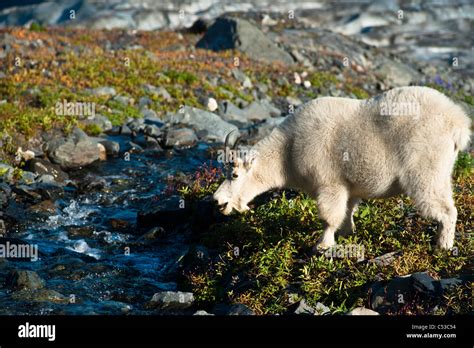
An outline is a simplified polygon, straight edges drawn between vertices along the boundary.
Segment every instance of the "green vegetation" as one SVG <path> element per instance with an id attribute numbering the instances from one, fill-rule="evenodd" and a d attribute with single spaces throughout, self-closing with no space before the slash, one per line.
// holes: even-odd
<path id="1" fill-rule="evenodd" d="M 460 235 L 455 244 L 458 252 L 434 252 L 433 247 L 437 224 L 419 217 L 409 198 L 402 197 L 385 200 L 370 200 L 361 204 L 355 215 L 356 233 L 350 236 L 337 238 L 338 244 L 355 244 L 364 246 L 364 258 L 369 260 L 393 251 L 401 252 L 390 265 L 379 266 L 371 262 L 361 262 L 354 258 L 328 258 L 323 255 L 310 257 L 310 250 L 322 232 L 322 226 L 318 219 L 318 212 L 314 201 L 303 194 L 285 191 L 273 199 L 258 198 L 255 209 L 245 213 L 233 215 L 229 221 L 214 224 L 209 230 L 199 235 L 196 244 L 203 245 L 216 254 L 210 264 L 194 265 L 184 269 L 184 285 L 194 292 L 199 305 L 212 307 L 215 303 L 226 301 L 246 304 L 259 314 L 285 313 L 293 301 L 304 298 L 312 305 L 319 301 L 329 306 L 334 313 L 341 313 L 358 306 L 366 306 L 368 299 L 368 289 L 375 281 L 388 281 L 396 276 L 427 271 L 435 278 L 447 278 L 469 271 L 473 242 L 467 233 L 473 228 L 470 224 L 473 204 L 472 197 L 473 178 L 458 171 L 455 178 L 455 198 L 459 213 L 457 231 Z M 465 305 L 470 303 L 470 288 L 460 286 L 445 294 L 442 301 L 415 301 L 402 309 L 399 314 L 422 314 L 467 313 L 471 310 Z M 187 199 L 199 198 L 212 193 L 214 188 L 210 180 L 203 186 L 195 184 L 180 191 L 187 192 Z"/>

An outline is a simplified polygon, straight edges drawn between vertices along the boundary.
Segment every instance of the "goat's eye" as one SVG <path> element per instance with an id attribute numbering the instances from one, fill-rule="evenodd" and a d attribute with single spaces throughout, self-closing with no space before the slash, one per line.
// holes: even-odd
<path id="1" fill-rule="evenodd" d="M 238 174 L 234 173 L 232 175 L 233 180 L 234 179 L 238 178 Z"/>

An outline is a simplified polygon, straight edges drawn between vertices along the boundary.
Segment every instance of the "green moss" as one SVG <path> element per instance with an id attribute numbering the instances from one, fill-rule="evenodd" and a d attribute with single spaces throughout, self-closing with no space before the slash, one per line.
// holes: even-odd
<path id="1" fill-rule="evenodd" d="M 31 31 L 40 32 L 44 32 L 46 30 L 44 26 L 36 22 L 32 22 L 29 29 Z"/>
<path id="2" fill-rule="evenodd" d="M 470 95 L 465 95 L 464 97 L 464 101 L 468 104 L 472 106 L 474 106 L 474 96 Z"/>
<path id="3" fill-rule="evenodd" d="M 101 134 L 102 132 L 102 130 L 100 126 L 96 124 L 88 124 L 84 126 L 83 129 L 88 135 L 93 136 L 97 136 Z"/>
<path id="4" fill-rule="evenodd" d="M 311 73 L 308 77 L 309 82 L 310 81 L 312 86 L 319 89 L 326 88 L 332 85 L 337 83 L 337 79 L 333 74 L 326 72 L 319 71 Z"/>

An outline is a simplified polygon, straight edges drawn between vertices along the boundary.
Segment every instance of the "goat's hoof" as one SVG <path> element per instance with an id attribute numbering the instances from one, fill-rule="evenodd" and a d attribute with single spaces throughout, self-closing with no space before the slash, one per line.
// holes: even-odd
<path id="1" fill-rule="evenodd" d="M 320 255 L 324 254 L 325 251 L 335 246 L 336 244 L 317 243 L 312 249 L 311 251 L 311 255 Z"/>

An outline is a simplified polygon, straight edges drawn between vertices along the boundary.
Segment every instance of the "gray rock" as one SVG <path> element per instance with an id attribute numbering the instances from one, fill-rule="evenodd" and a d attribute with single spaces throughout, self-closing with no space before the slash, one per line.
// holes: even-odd
<path id="1" fill-rule="evenodd" d="M 377 257 L 368 261 L 370 263 L 374 263 L 379 266 L 387 266 L 394 262 L 399 255 L 401 255 L 401 251 L 393 251 L 395 252 L 390 252 L 386 254 Z"/>
<path id="2" fill-rule="evenodd" d="M 150 307 L 166 310 L 177 310 L 184 309 L 188 308 L 192 306 L 194 302 L 194 297 L 193 293 L 188 292 L 174 291 L 162 291 L 154 294 L 150 302 Z"/>
<path id="3" fill-rule="evenodd" d="M 409 275 L 404 277 L 394 277 L 389 283 L 384 286 L 380 286 L 372 291 L 373 294 L 371 300 L 371 307 L 378 312 L 396 311 L 407 303 L 413 295 L 414 291 L 410 277 Z"/>
<path id="4" fill-rule="evenodd" d="M 301 315 L 299 314 L 312 315 L 321 315 L 330 314 L 330 311 L 328 307 L 323 304 L 319 302 L 317 303 L 315 307 L 312 307 L 308 305 L 304 299 L 302 299 L 298 304 L 297 308 L 295 309 L 294 314 Z"/>
<path id="5" fill-rule="evenodd" d="M 147 107 L 151 105 L 153 105 L 153 101 L 148 97 L 144 96 L 139 99 L 139 103 L 138 104 L 139 108 L 143 108 Z"/>
<path id="6" fill-rule="evenodd" d="M 430 276 L 427 272 L 416 272 L 411 275 L 411 279 L 414 287 L 417 291 L 429 294 L 435 294 L 436 290 L 436 285 L 437 281 Z"/>
<path id="7" fill-rule="evenodd" d="M 161 133 L 161 132 L 160 128 L 154 125 L 146 125 L 144 129 L 144 134 L 156 138 L 160 137 Z"/>
<path id="8" fill-rule="evenodd" d="M 134 103 L 134 99 L 132 97 L 120 95 L 116 95 L 113 99 L 121 104 L 125 106 L 131 105 Z"/>
<path id="9" fill-rule="evenodd" d="M 165 147 L 176 147 L 180 148 L 185 147 L 189 147 L 193 146 L 197 143 L 198 139 L 195 133 L 192 129 L 186 128 L 179 128 L 177 129 L 170 129 L 166 132 L 165 143 Z"/>
<path id="10" fill-rule="evenodd" d="M 106 86 L 107 87 L 100 87 L 92 89 L 90 91 L 91 94 L 97 96 L 114 96 L 116 95 L 116 91 L 115 88 Z"/>
<path id="11" fill-rule="evenodd" d="M 396 61 L 390 60 L 386 60 L 373 71 L 378 75 L 383 78 L 385 83 L 391 87 L 397 87 L 406 86 L 413 82 L 417 82 L 420 78 L 420 74 L 415 70 L 411 67 L 405 64 Z"/>
<path id="12" fill-rule="evenodd" d="M 357 307 L 346 313 L 346 315 L 361 315 L 365 316 L 370 315 L 380 315 L 379 313 L 370 309 L 363 307 Z"/>
<path id="13" fill-rule="evenodd" d="M 232 131 L 238 131 L 236 126 L 222 120 L 218 115 L 196 108 L 185 106 L 182 111 L 175 114 L 170 117 L 170 122 L 173 124 L 182 124 L 190 126 L 200 133 L 202 138 L 211 141 L 215 141 L 224 142 L 226 135 Z"/>
<path id="14" fill-rule="evenodd" d="M 290 55 L 271 41 L 255 26 L 249 22 L 243 19 L 228 17 L 222 17 L 217 19 L 214 23 L 208 30 L 204 36 L 196 45 L 197 48 L 210 49 L 214 51 L 218 51 L 232 49 L 237 49 L 245 53 L 251 58 L 268 62 L 280 62 L 286 64 L 292 64 L 293 60 Z"/>
<path id="15" fill-rule="evenodd" d="M 52 163 L 44 159 L 38 158 L 34 158 L 26 163 L 25 170 L 31 171 L 31 172 L 35 173 L 40 176 L 52 176 L 54 181 L 63 182 L 69 179 L 68 174 L 63 171 L 60 166 Z"/>
<path id="16" fill-rule="evenodd" d="M 118 156 L 120 152 L 120 145 L 119 143 L 105 138 L 95 137 L 91 137 L 91 140 L 103 145 L 104 146 L 106 150 L 106 154 L 112 156 Z"/>
<path id="17" fill-rule="evenodd" d="M 280 110 L 275 107 L 269 102 L 265 100 L 259 101 L 254 101 L 247 107 L 244 110 L 249 120 L 264 120 L 269 118 L 273 116 L 278 116 L 281 114 Z"/>
<path id="18" fill-rule="evenodd" d="M 172 101 L 172 98 L 168 91 L 162 86 L 157 87 L 150 84 L 147 84 L 143 85 L 143 87 L 146 92 L 156 96 L 162 97 L 164 100 L 168 101 Z"/>
<path id="19" fill-rule="evenodd" d="M 74 128 L 73 133 L 66 138 L 63 137 L 54 139 L 46 144 L 46 151 L 51 161 L 61 166 L 61 168 L 68 169 L 74 169 L 86 166 L 100 159 L 100 151 L 96 142 L 90 139 L 83 131 L 78 128 Z"/>
<path id="20" fill-rule="evenodd" d="M 140 111 L 144 119 L 149 119 L 156 118 L 154 119 L 158 118 L 158 117 L 157 113 L 154 110 L 150 109 L 144 108 L 140 110 Z"/>
<path id="21" fill-rule="evenodd" d="M 268 118 L 262 123 L 258 125 L 255 129 L 255 130 L 254 134 L 251 134 L 251 139 L 254 143 L 262 139 L 270 134 L 274 128 L 283 122 L 286 118 L 287 117 L 276 117 L 274 118 Z"/>
<path id="22" fill-rule="evenodd" d="M 251 81 L 249 77 L 244 73 L 240 70 L 236 68 L 233 68 L 231 72 L 235 79 L 236 79 L 243 84 L 241 85 L 245 88 L 252 88 L 253 86 Z"/>
<path id="23" fill-rule="evenodd" d="M 36 272 L 28 270 L 17 270 L 9 273 L 6 280 L 6 285 L 11 288 L 17 290 L 26 289 L 31 290 L 40 289 L 44 287 L 45 283 L 44 281 Z"/>
<path id="24" fill-rule="evenodd" d="M 226 121 L 230 122 L 235 121 L 242 123 L 247 123 L 248 121 L 247 117 L 247 113 L 243 110 L 239 108 L 231 102 L 227 100 L 225 100 L 219 103 L 219 113 L 222 118 Z"/>
<path id="25" fill-rule="evenodd" d="M 95 125 L 99 127 L 103 132 L 107 132 L 111 130 L 112 130 L 113 127 L 111 121 L 105 116 L 98 114 L 97 114 L 91 119 L 86 119 L 81 121 L 80 123 L 86 126 L 89 125 Z"/>

